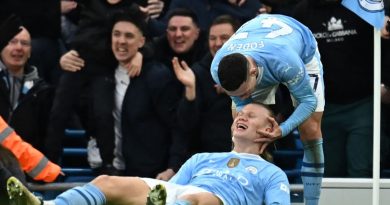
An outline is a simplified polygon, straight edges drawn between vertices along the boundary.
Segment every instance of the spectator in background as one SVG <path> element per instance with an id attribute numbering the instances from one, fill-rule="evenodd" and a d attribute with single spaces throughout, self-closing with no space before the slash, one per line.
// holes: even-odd
<path id="1" fill-rule="evenodd" d="M 149 48 L 154 51 L 153 56 L 156 60 L 160 61 L 168 67 L 172 67 L 171 61 L 174 56 L 178 57 L 181 60 L 185 60 L 189 66 L 195 62 L 200 60 L 207 51 L 206 36 L 200 30 L 198 26 L 198 19 L 195 13 L 188 9 L 179 8 L 169 11 L 168 18 L 168 26 L 166 30 L 166 34 L 159 37 L 154 38 Z"/>
<path id="2" fill-rule="evenodd" d="M 114 160 L 114 166 L 119 169 L 125 168 L 125 175 L 132 176 L 139 176 L 155 178 L 163 180 L 168 180 L 175 174 L 187 157 L 187 137 L 180 132 L 176 116 L 177 105 L 180 98 L 180 90 L 175 81 L 172 71 L 162 64 L 153 60 L 145 60 L 142 64 L 142 71 L 140 75 L 135 78 L 130 78 L 127 73 L 126 65 L 133 60 L 139 49 L 143 47 L 145 42 L 144 34 L 146 25 L 143 21 L 142 14 L 134 12 L 135 13 L 120 13 L 114 16 L 114 20 L 111 37 L 112 51 L 119 64 L 115 72 L 115 83 L 116 81 L 114 114 L 116 137 L 116 159 L 122 154 L 125 167 L 119 163 L 121 160 Z"/>
<path id="3" fill-rule="evenodd" d="M 233 119 L 231 115 L 231 99 L 216 85 L 211 76 L 210 71 L 211 62 L 215 54 L 228 39 L 232 36 L 239 26 L 239 22 L 228 15 L 220 15 L 212 23 L 209 30 L 208 39 L 209 52 L 199 61 L 198 60 L 190 69 L 184 60 L 179 62 L 177 58 L 173 58 L 173 66 L 176 76 L 185 87 L 185 93 L 179 108 L 179 123 L 188 130 L 195 133 L 192 140 L 192 153 L 207 152 L 221 152 L 231 150 L 230 126 Z"/>
<path id="4" fill-rule="evenodd" d="M 373 62 L 374 58 L 373 51 L 373 27 L 351 11 L 340 4 L 341 0 L 304 0 L 297 5 L 294 16 L 308 27 L 313 33 L 316 38 L 324 67 L 324 74 L 326 91 L 325 96 L 327 101 L 322 122 L 322 130 L 324 134 L 325 172 L 325 177 L 361 177 L 368 178 L 372 176 L 373 130 Z M 382 157 L 387 151 L 387 137 L 382 133 Z M 382 121 L 383 125 L 387 123 Z"/>
<path id="5" fill-rule="evenodd" d="M 24 27 L 31 33 L 31 43 L 32 47 L 31 58 L 29 59 L 29 63 L 37 67 L 40 77 L 50 84 L 57 85 L 61 71 L 58 65 L 58 61 L 61 55 L 60 43 L 61 31 L 61 21 L 60 23 L 61 11 L 60 0 L 32 0 L 28 1 L 22 0 L 2 0 L 0 3 L 0 20 L 3 19 L 13 13 L 21 17 Z"/>
<path id="6" fill-rule="evenodd" d="M 22 136 L 24 140 L 28 142 L 38 149 L 44 151 L 44 142 L 46 138 L 46 132 L 49 115 L 55 89 L 38 76 L 38 69 L 28 64 L 27 62 L 31 54 L 31 38 L 29 33 L 26 28 L 22 27 L 22 31 L 14 36 L 1 51 L 0 60 L 0 116 L 4 119 Z"/>
<path id="7" fill-rule="evenodd" d="M 78 23 L 80 15 L 81 8 L 82 7 L 78 6 L 78 1 L 74 0 L 61 0 L 61 38 L 63 46 L 63 53 L 64 53 L 69 50 L 71 41 L 72 41 L 78 27 Z"/>
<path id="8" fill-rule="evenodd" d="M 162 35 L 167 27 L 167 23 L 169 20 L 169 13 L 173 10 L 180 8 L 184 8 L 192 10 L 198 18 L 198 27 L 204 32 L 208 30 L 211 25 L 212 21 L 218 16 L 226 14 L 231 16 L 236 19 L 241 23 L 246 21 L 256 16 L 258 12 L 262 5 L 259 0 L 215 0 L 211 1 L 207 0 L 200 0 L 196 1 L 186 0 L 171 0 L 167 13 L 164 17 L 159 19 L 159 22 L 153 21 L 151 23 L 158 24 L 162 24 L 160 31 L 154 31 Z"/>
<path id="9" fill-rule="evenodd" d="M 153 51 L 151 57 L 162 63 L 169 68 L 174 76 L 174 72 L 172 68 L 172 60 L 175 56 L 180 60 L 184 60 L 190 67 L 194 63 L 201 60 L 208 51 L 205 33 L 201 32 L 198 26 L 198 19 L 195 13 L 189 9 L 181 8 L 175 8 L 177 9 L 170 10 L 168 14 L 168 26 L 166 30 L 166 34 L 152 39 L 151 43 L 145 45 L 146 50 Z M 195 133 L 187 127 L 182 127 L 182 132 L 192 140 L 196 137 L 197 133 Z M 176 78 L 175 83 L 178 88 L 181 89 L 180 93 L 184 93 L 184 88 Z"/>
<path id="10" fill-rule="evenodd" d="M 44 155 L 29 144 L 23 141 L 5 121 L 0 115 L 0 185 L 1 183 L 0 192 L 0 200 L 1 204 L 8 203 L 8 197 L 4 200 L 5 182 L 13 174 L 25 184 L 25 177 L 22 171 L 25 171 L 29 176 L 35 180 L 42 180 L 47 182 L 51 182 L 55 180 L 61 172 L 60 167 L 48 161 Z M 14 15 L 11 15 L 0 23 L 0 50 L 4 50 L 4 48 L 9 46 L 11 40 L 13 40 L 20 35 L 27 38 L 25 29 L 21 27 L 21 19 Z M 23 63 L 25 58 L 21 54 L 22 58 L 15 58 L 18 59 L 22 59 L 16 62 Z M 15 56 L 21 55 L 18 51 Z M 15 61 L 10 64 L 15 66 Z M 16 39 L 19 41 L 28 39 Z"/>
<path id="11" fill-rule="evenodd" d="M 113 78 L 116 62 L 110 48 L 110 43 L 109 18 L 111 14 L 118 11 L 127 12 L 133 12 L 133 9 L 138 9 L 138 5 L 136 5 L 130 0 L 107 0 L 105 1 L 87 1 L 83 4 L 79 3 L 82 7 L 78 30 L 71 43 L 72 49 L 61 57 L 60 61 L 61 67 L 66 70 L 61 77 L 56 93 L 51 113 L 48 130 L 48 139 L 45 144 L 47 148 L 47 153 L 49 158 L 55 161 L 59 160 L 62 150 L 62 143 L 64 136 L 64 131 L 69 122 L 70 117 L 80 99 L 82 92 L 87 92 L 88 100 L 87 105 L 90 110 L 87 124 L 93 125 L 87 129 L 92 136 L 96 137 L 98 145 L 103 162 L 102 173 L 110 173 L 113 169 L 112 165 L 114 144 L 114 125 L 112 113 L 113 103 L 113 95 L 114 85 Z M 135 68 L 129 65 L 128 67 L 129 75 L 134 76 L 139 74 L 139 67 Z"/>

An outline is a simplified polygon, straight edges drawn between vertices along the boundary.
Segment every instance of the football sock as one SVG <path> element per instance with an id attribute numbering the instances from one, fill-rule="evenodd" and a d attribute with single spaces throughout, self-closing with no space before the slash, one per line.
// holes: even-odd
<path id="1" fill-rule="evenodd" d="M 94 185 L 90 183 L 87 184 L 81 187 L 76 187 L 68 190 L 64 192 L 55 198 L 54 201 L 55 205 L 101 205 L 105 204 L 106 200 L 104 195 L 100 190 L 99 188 Z"/>
<path id="2" fill-rule="evenodd" d="M 324 173 L 324 157 L 322 143 L 322 139 L 317 139 L 319 140 L 303 141 L 304 153 L 301 170 L 301 174 L 303 185 L 304 191 L 305 205 L 318 205 L 321 189 L 322 178 Z"/>
<path id="3" fill-rule="evenodd" d="M 191 205 L 191 202 L 186 200 L 180 199 L 182 200 L 176 200 L 174 204 L 175 205 Z"/>

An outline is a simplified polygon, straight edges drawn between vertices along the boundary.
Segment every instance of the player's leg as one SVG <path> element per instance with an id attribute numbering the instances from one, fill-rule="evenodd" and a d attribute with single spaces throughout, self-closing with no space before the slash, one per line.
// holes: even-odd
<path id="1" fill-rule="evenodd" d="M 145 205 L 150 188 L 145 182 L 138 177 L 130 177 L 110 176 L 102 175 L 93 180 L 91 183 L 92 184 L 99 188 L 104 195 L 108 204 L 114 204 L 119 205 L 124 204 Z"/>
<path id="2" fill-rule="evenodd" d="M 148 200 L 146 205 L 163 205 L 167 204 L 180 205 L 219 205 L 223 204 L 221 200 L 216 196 L 212 193 L 208 192 L 208 191 L 201 188 L 189 185 L 180 185 L 158 180 L 152 179 L 148 179 L 142 178 L 148 185 L 151 189 L 148 196 Z"/>
<path id="3" fill-rule="evenodd" d="M 102 192 L 95 186 L 89 183 L 81 187 L 76 187 L 68 190 L 61 194 L 51 201 L 42 201 L 27 189 L 19 180 L 14 177 L 10 177 L 7 181 L 7 190 L 11 205 L 73 205 L 101 205 L 105 204 L 105 198 Z"/>
<path id="4" fill-rule="evenodd" d="M 213 194 L 209 192 L 202 192 L 200 193 L 188 194 L 180 196 L 175 202 L 175 205 L 221 205 L 223 204 L 221 200 L 216 196 Z"/>
<path id="5" fill-rule="evenodd" d="M 324 172 L 324 162 L 323 145 L 321 129 L 321 122 L 322 112 L 316 112 L 302 124 L 299 127 L 300 134 L 303 145 L 304 150 L 304 154 L 302 163 L 301 172 L 302 181 L 304 186 L 304 194 L 306 205 L 318 204 L 320 194 L 322 179 Z"/>
<path id="6" fill-rule="evenodd" d="M 127 177 L 107 176 L 103 175 L 98 177 L 91 182 L 83 186 L 70 189 L 57 196 L 53 201 L 44 201 L 45 205 L 53 204 L 58 205 L 93 205 L 114 204 L 118 205 L 125 204 L 144 205 L 146 202 L 147 195 L 150 189 L 148 185 L 142 180 L 137 177 Z M 15 205 L 22 204 L 37 205 L 41 205 L 41 201 L 36 197 L 14 177 L 12 177 L 8 180 L 7 187 L 9 195 Z"/>
<path id="7" fill-rule="evenodd" d="M 320 55 L 318 51 L 310 62 L 305 65 L 307 73 L 308 73 L 313 91 L 317 99 L 317 106 L 314 113 L 298 127 L 303 145 L 304 153 L 301 170 L 302 181 L 304 188 L 305 205 L 318 205 L 321 189 L 322 179 L 324 172 L 324 159 L 321 123 L 325 104 L 324 89 L 324 84 L 322 68 L 322 64 L 320 60 Z"/>

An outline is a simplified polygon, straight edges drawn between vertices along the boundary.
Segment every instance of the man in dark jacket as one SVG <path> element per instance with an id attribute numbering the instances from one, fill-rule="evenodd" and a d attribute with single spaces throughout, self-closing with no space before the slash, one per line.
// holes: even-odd
<path id="1" fill-rule="evenodd" d="M 47 156 L 54 161 L 58 161 L 62 152 L 62 143 L 64 136 L 64 131 L 75 108 L 81 97 L 87 89 L 88 102 L 87 102 L 91 115 L 88 119 L 94 121 L 86 123 L 89 125 L 93 124 L 92 135 L 96 137 L 103 163 L 102 171 L 109 174 L 112 170 L 112 166 L 114 143 L 114 136 L 112 112 L 113 102 L 113 94 L 114 84 L 112 79 L 114 70 L 116 63 L 109 46 L 109 17 L 112 13 L 120 10 L 124 10 L 133 6 L 133 2 L 130 0 L 113 1 L 109 0 L 79 2 L 82 7 L 78 30 L 71 43 L 72 49 L 61 57 L 60 61 L 62 68 L 66 70 L 62 75 L 56 91 L 48 127 L 48 139 L 45 144 L 48 148 Z M 77 69 L 73 70 L 68 67 L 70 65 L 77 65 Z M 63 59 L 67 59 L 71 62 L 65 66 Z M 76 61 L 72 60 L 77 57 Z"/>
<path id="2" fill-rule="evenodd" d="M 171 178 L 184 162 L 186 158 L 187 137 L 181 134 L 180 130 L 177 124 L 176 112 L 177 104 L 180 98 L 180 87 L 178 87 L 172 71 L 161 63 L 152 60 L 144 61 L 141 74 L 138 77 L 130 79 L 126 71 L 126 64 L 134 58 L 139 48 L 143 47 L 145 40 L 144 34 L 146 25 L 142 24 L 142 19 L 122 14 L 115 16 L 115 23 L 112 30 L 112 50 L 119 63 L 115 72 L 115 83 L 116 81 L 114 114 L 116 135 L 116 157 L 123 153 L 123 159 L 125 166 L 125 174 L 132 176 L 141 176 L 167 180 Z M 114 166 L 117 166 L 115 159 Z"/>
<path id="3" fill-rule="evenodd" d="M 174 60 L 173 66 L 177 77 L 183 84 L 186 88 L 185 96 L 182 99 L 179 108 L 179 124 L 192 132 L 197 133 L 192 140 L 192 152 L 219 152 L 231 150 L 230 126 L 233 120 L 231 113 L 231 99 L 216 86 L 210 74 L 210 68 L 213 57 L 219 48 L 232 36 L 239 26 L 239 22 L 228 15 L 221 15 L 214 20 L 211 25 L 208 38 L 209 52 L 199 61 L 190 68 L 182 61 L 180 66 L 178 61 Z"/>
<path id="4" fill-rule="evenodd" d="M 43 144 L 46 134 L 46 127 L 54 92 L 54 89 L 41 79 L 38 75 L 38 71 L 36 67 L 26 64 L 31 54 L 31 38 L 29 32 L 23 26 L 21 32 L 13 37 L 1 51 L 0 64 L 0 116 L 4 118 L 23 138 L 23 139 L 31 144 L 39 150 L 43 151 Z"/>

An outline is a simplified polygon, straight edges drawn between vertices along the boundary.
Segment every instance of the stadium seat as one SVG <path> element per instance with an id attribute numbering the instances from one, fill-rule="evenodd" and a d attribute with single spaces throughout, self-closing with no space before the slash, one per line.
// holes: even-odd
<path id="1" fill-rule="evenodd" d="M 87 150 L 86 146 L 87 138 L 85 130 L 79 129 L 66 129 L 65 134 L 66 138 L 64 144 L 62 157 L 61 162 L 62 169 L 65 174 L 64 182 L 87 182 L 93 179 L 95 176 L 92 169 L 90 167 L 87 160 Z"/>

